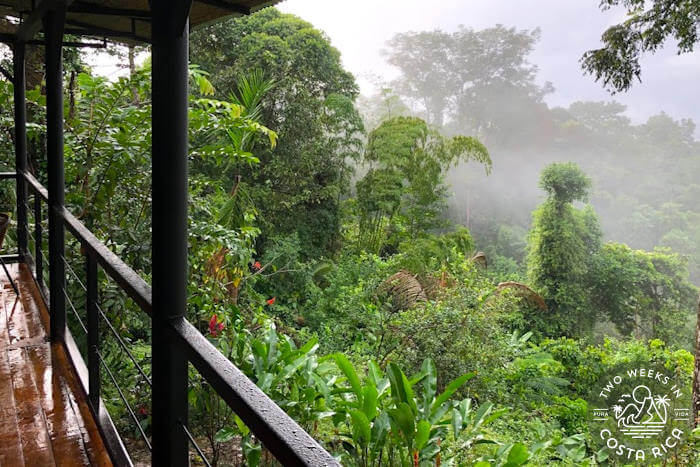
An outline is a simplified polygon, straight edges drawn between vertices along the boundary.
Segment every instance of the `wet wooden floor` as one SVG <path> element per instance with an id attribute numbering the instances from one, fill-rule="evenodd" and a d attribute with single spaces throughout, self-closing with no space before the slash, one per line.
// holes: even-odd
<path id="1" fill-rule="evenodd" d="M 16 296 L 4 272 L 0 270 L 0 466 L 50 466 L 111 465 L 109 458 L 71 364 L 61 344 L 50 344 L 47 337 L 48 317 L 45 307 L 25 264 L 7 265 L 20 291 L 20 297 Z"/>

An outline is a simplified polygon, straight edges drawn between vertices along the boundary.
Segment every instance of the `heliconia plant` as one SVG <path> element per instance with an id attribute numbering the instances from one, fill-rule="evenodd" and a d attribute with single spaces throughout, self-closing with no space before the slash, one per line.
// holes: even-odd
<path id="1" fill-rule="evenodd" d="M 441 393 L 437 393 L 437 373 L 434 363 L 429 359 L 424 360 L 420 373 L 409 379 L 395 363 L 389 363 L 385 375 L 376 363 L 370 361 L 367 375 L 362 382 L 349 360 L 343 354 L 336 354 L 333 359 L 345 377 L 346 386 L 337 390 L 344 398 L 336 404 L 333 420 L 339 428 L 346 427 L 350 430 L 344 434 L 342 443 L 344 450 L 343 459 L 346 465 L 370 466 L 387 465 L 415 466 L 424 465 L 439 465 L 443 460 L 443 443 L 449 441 L 467 449 L 475 444 L 493 442 L 486 438 L 481 428 L 502 415 L 505 411 L 494 411 L 491 403 L 485 403 L 474 409 L 471 399 L 456 401 L 451 396 L 476 374 L 467 373 L 450 382 Z"/>

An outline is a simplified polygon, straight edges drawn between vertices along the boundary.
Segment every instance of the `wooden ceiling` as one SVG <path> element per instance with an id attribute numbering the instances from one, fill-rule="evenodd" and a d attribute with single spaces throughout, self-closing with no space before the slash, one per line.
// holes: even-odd
<path id="1" fill-rule="evenodd" d="M 105 37 L 117 42 L 150 42 L 151 33 L 149 0 L 73 0 L 67 8 L 66 33 L 86 36 Z M 190 26 L 195 27 L 212 22 L 225 17 L 246 15 L 265 7 L 279 2 L 281 0 L 194 0 L 190 14 Z M 38 5 L 41 0 L 0 0 L 0 16 L 7 18 L 3 23 L 2 32 L 13 34 L 13 28 L 18 29 L 18 20 L 28 18 L 32 11 L 32 5 Z"/>

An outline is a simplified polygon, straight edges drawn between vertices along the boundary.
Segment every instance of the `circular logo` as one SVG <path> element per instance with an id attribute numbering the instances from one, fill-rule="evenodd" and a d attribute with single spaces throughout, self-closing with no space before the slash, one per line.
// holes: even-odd
<path id="1" fill-rule="evenodd" d="M 666 458 L 675 456 L 683 446 L 692 428 L 691 410 L 692 400 L 689 377 L 681 377 L 663 368 L 650 365 L 630 364 L 618 367 L 603 376 L 588 399 L 589 426 L 594 443 L 607 451 L 609 460 L 636 464 L 657 463 Z"/>

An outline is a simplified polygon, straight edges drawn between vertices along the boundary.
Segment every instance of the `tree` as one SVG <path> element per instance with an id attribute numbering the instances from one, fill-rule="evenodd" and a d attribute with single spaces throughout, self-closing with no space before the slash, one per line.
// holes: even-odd
<path id="1" fill-rule="evenodd" d="M 397 34 L 389 43 L 384 53 L 389 63 L 399 69 L 400 75 L 392 84 L 399 95 L 404 97 L 429 123 L 438 127 L 447 126 L 455 134 L 474 134 L 485 138 L 490 145 L 491 139 L 500 140 L 507 138 L 510 131 L 522 132 L 522 121 L 531 121 L 533 110 L 542 104 L 542 97 L 552 90 L 551 85 L 540 86 L 533 82 L 538 68 L 529 63 L 526 58 L 539 38 L 539 30 L 521 31 L 499 25 L 492 28 L 476 31 L 463 27 L 450 34 L 439 30 Z M 520 110 L 517 116 L 512 115 L 515 108 Z M 529 118 L 516 118 L 527 114 Z"/>
<path id="2" fill-rule="evenodd" d="M 653 53 L 664 45 L 665 41 L 672 38 L 677 42 L 678 54 L 692 52 L 698 39 L 698 30 L 700 26 L 700 0 L 601 0 L 600 5 L 603 10 L 618 6 L 624 7 L 627 11 L 627 18 L 623 23 L 611 26 L 602 35 L 603 47 L 586 52 L 581 59 L 584 71 L 594 76 L 596 81 L 602 81 L 603 86 L 614 92 L 626 91 L 630 89 L 635 78 L 641 82 L 641 69 L 640 60 L 644 53 L 649 52 Z"/>
<path id="3" fill-rule="evenodd" d="M 260 165 L 233 168 L 225 174 L 231 181 L 239 174 L 249 188 L 249 193 L 260 211 L 259 221 L 262 229 L 262 242 L 276 234 L 298 233 L 306 257 L 331 254 L 337 249 L 339 236 L 339 197 L 348 186 L 351 172 L 348 160 L 359 157 L 361 146 L 362 121 L 354 106 L 358 90 L 352 75 L 343 69 L 338 51 L 331 46 L 327 37 L 307 22 L 269 7 L 252 15 L 221 22 L 199 29 L 192 34 L 191 58 L 193 62 L 212 72 L 210 79 L 220 97 L 235 94 L 239 75 L 255 69 L 264 70 L 266 78 L 275 83 L 262 102 L 261 123 L 275 130 L 281 137 L 276 149 L 264 148 L 256 151 Z"/>
<path id="4" fill-rule="evenodd" d="M 658 338 L 670 343 L 687 347 L 691 340 L 688 337 L 697 297 L 697 290 L 688 280 L 687 262 L 677 255 L 670 252 L 661 250 L 652 252 L 634 250 L 623 244 L 611 243 L 604 245 L 597 256 L 593 277 L 594 286 L 593 301 L 597 309 L 613 322 L 621 333 L 647 339 Z"/>
<path id="5" fill-rule="evenodd" d="M 485 166 L 487 174 L 492 164 L 487 149 L 475 138 L 462 136 L 444 137 L 421 119 L 414 117 L 397 117 L 385 121 L 369 134 L 365 158 L 371 169 L 358 184 L 358 198 L 361 214 L 361 227 L 366 226 L 375 233 L 369 235 L 376 239 L 385 225 L 376 217 L 393 216 L 397 212 L 401 214 L 408 238 L 412 239 L 441 225 L 440 217 L 444 209 L 447 196 L 443 173 L 458 162 L 472 160 Z M 375 252 L 382 242 L 372 242 Z"/>
<path id="6" fill-rule="evenodd" d="M 579 210 L 572 205 L 573 201 L 586 201 L 591 185 L 590 180 L 575 163 L 555 163 L 546 167 L 541 173 L 540 186 L 547 194 L 547 199 L 533 214 L 533 226 L 529 236 L 528 267 L 528 277 L 535 289 L 544 297 L 549 309 L 546 318 L 532 321 L 535 329 L 547 335 L 583 335 L 591 329 L 596 317 L 595 310 L 590 306 L 591 292 L 590 273 L 594 257 L 600 246 L 601 233 L 597 217 L 590 207 Z"/>
<path id="7" fill-rule="evenodd" d="M 694 417 L 693 421 L 693 425 L 696 429 L 700 423 L 700 325 L 697 324 L 695 334 L 695 362 L 693 374 L 693 386 L 692 390 L 693 410 Z M 697 307 L 697 323 L 700 323 L 700 304 Z"/>

